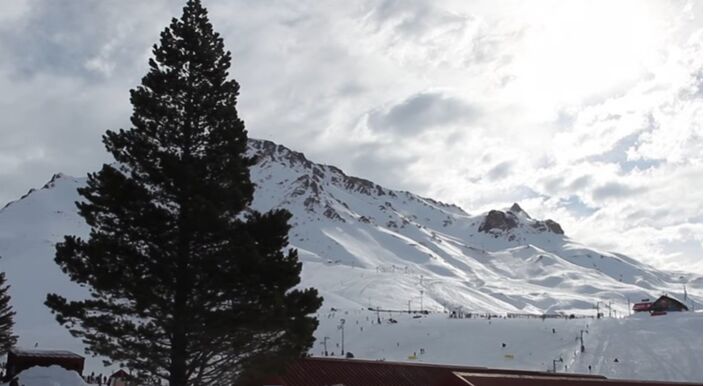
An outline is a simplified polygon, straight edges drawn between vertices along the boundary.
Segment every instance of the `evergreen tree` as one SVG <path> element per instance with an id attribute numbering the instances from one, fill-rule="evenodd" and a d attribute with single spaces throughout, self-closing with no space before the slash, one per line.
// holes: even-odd
<path id="1" fill-rule="evenodd" d="M 56 261 L 72 280 L 90 288 L 91 298 L 74 302 L 55 294 L 48 294 L 46 303 L 56 315 L 58 321 L 87 344 L 88 351 L 123 364 L 147 377 L 158 376 L 173 386 L 241 383 L 245 376 L 277 369 L 287 360 L 304 354 L 312 343 L 317 320 L 310 315 L 322 305 L 315 289 L 292 290 L 298 284 L 301 267 L 295 250 L 287 249 L 290 213 L 279 209 L 262 214 L 249 210 L 254 188 L 248 173 L 253 161 L 245 155 L 247 134 L 235 108 L 239 85 L 227 79 L 231 56 L 212 27 L 199 0 L 189 0 L 180 19 L 174 19 L 162 33 L 140 86 L 130 92 L 133 109 L 131 130 L 107 131 L 102 141 L 117 162 L 89 175 L 87 186 L 78 190 L 84 200 L 77 204 L 80 214 L 92 229 L 87 239 L 67 235 L 56 247 Z"/>
<path id="2" fill-rule="evenodd" d="M 9 285 L 6 285 L 5 272 L 0 272 L 0 354 L 8 351 L 16 344 L 17 336 L 13 335 L 12 331 L 14 324 L 14 317 L 15 313 L 10 304 Z"/>

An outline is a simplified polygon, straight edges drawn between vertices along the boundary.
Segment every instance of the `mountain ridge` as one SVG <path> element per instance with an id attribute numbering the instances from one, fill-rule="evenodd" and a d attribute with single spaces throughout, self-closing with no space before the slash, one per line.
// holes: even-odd
<path id="1" fill-rule="evenodd" d="M 612 253 L 585 246 L 568 237 L 557 221 L 534 219 L 516 203 L 510 207 L 472 215 L 458 206 L 419 196 L 409 192 L 387 189 L 369 180 L 347 175 L 338 167 L 311 162 L 304 154 L 267 140 L 250 140 L 248 155 L 257 159 L 249 174 L 257 187 L 251 208 L 261 211 L 282 207 L 292 212 L 290 244 L 297 249 L 304 265 L 302 286 L 317 286 L 331 305 L 374 306 L 402 309 L 421 306 L 434 311 L 459 307 L 488 312 L 541 312 L 590 313 L 596 301 L 618 301 L 613 309 L 625 314 L 628 302 L 665 293 L 680 294 L 683 284 L 690 286 L 689 299 L 697 308 L 701 307 L 701 275 L 661 271 L 621 254 Z M 40 189 L 34 190 L 0 210 L 0 241 L 11 244 L 13 239 L 31 240 L 51 246 L 65 234 L 87 235 L 88 229 L 77 214 L 73 202 L 80 199 L 75 190 L 86 180 L 57 173 Z M 53 264 L 53 248 L 45 248 L 43 264 Z"/>
<path id="2" fill-rule="evenodd" d="M 685 282 L 689 292 L 689 304 L 701 309 L 701 275 L 660 271 L 624 255 L 602 251 L 582 245 L 545 220 L 534 219 L 517 204 L 495 210 L 494 216 L 512 220 L 501 226 L 486 225 L 491 212 L 470 214 L 458 206 L 387 188 L 368 180 L 350 176 L 334 166 L 315 164 L 302 154 L 268 141 L 251 140 L 248 153 L 258 158 L 250 173 L 256 188 L 252 209 L 263 211 L 279 207 L 292 211 L 290 245 L 298 250 L 303 266 L 300 287 L 316 287 L 326 302 L 316 315 L 321 324 L 314 334 L 319 341 L 309 352 L 316 355 L 323 339 L 338 336 L 338 315 L 349 322 L 347 347 L 359 358 L 404 360 L 420 346 L 429 351 L 421 360 L 491 366 L 539 369 L 572 347 L 574 334 L 587 322 L 596 325 L 589 338 L 596 342 L 621 342 L 617 339 L 633 333 L 629 326 L 647 325 L 640 335 L 623 338 L 629 342 L 643 342 L 638 336 L 655 335 L 674 352 L 673 348 L 694 341 L 686 374 L 665 375 L 674 379 L 699 379 L 701 340 L 695 323 L 701 324 L 701 312 L 683 316 L 686 338 L 679 332 L 663 336 L 660 327 L 650 325 L 650 318 L 606 319 L 598 323 L 590 319 L 547 319 L 499 319 L 492 325 L 484 319 L 451 319 L 440 312 L 457 310 L 474 313 L 572 314 L 595 315 L 598 302 L 602 313 L 625 314 L 628 304 L 666 292 L 677 295 Z M 83 352 L 86 346 L 58 324 L 44 303 L 47 292 L 60 293 L 71 300 L 90 297 L 88 289 L 70 281 L 54 261 L 54 245 L 67 234 L 86 237 L 90 229 L 77 214 L 75 202 L 81 200 L 76 190 L 87 180 L 58 173 L 39 189 L 34 189 L 0 210 L 0 266 L 7 274 L 15 315 L 15 333 L 20 336 L 18 346 Z M 415 314 L 393 314 L 398 324 L 375 324 L 376 314 L 367 310 L 378 308 L 395 310 L 432 311 L 418 320 Z M 511 351 L 522 359 L 508 362 L 498 342 L 525 348 L 521 352 Z M 595 354 L 626 357 L 626 353 L 605 345 L 594 346 Z M 647 360 L 647 368 L 660 369 L 663 357 L 645 355 L 632 360 Z M 627 367 L 595 369 L 604 374 L 634 376 Z M 101 358 L 86 358 L 87 369 L 102 371 Z M 572 371 L 584 371 L 591 358 L 573 362 Z M 548 333 L 546 325 L 558 327 L 558 335 Z M 638 377 L 661 376 L 656 370 Z M 665 323 L 661 316 L 652 320 Z"/>

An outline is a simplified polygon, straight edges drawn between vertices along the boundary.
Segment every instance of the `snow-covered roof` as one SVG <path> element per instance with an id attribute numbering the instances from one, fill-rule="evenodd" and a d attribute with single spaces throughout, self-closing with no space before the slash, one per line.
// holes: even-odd
<path id="1" fill-rule="evenodd" d="M 27 369 L 19 374 L 19 384 L 26 386 L 88 386 L 77 372 L 67 370 L 59 366 L 54 365 L 54 366 L 45 367 L 37 366 Z"/>
<path id="2" fill-rule="evenodd" d="M 9 351 L 14 355 L 24 357 L 40 357 L 63 358 L 76 358 L 83 359 L 82 356 L 67 350 L 50 350 L 28 349 L 20 349 L 16 348 Z"/>

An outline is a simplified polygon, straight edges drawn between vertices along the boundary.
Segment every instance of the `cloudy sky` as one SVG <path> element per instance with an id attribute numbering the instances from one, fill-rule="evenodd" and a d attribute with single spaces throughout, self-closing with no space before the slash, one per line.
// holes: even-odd
<path id="1" fill-rule="evenodd" d="M 269 139 L 305 153 L 311 160 L 336 165 L 351 174 L 368 178 L 388 187 L 407 190 L 463 206 L 470 214 L 518 202 L 535 217 L 556 219 L 574 239 L 602 248 L 619 251 L 662 268 L 702 271 L 702 2 L 657 0 L 455 1 L 281 1 L 203 0 L 233 57 L 232 75 L 241 83 L 240 112 L 252 137 Z M 145 72 L 151 46 L 172 16 L 180 16 L 181 0 L 2 0 L 0 27 L 0 204 L 46 182 L 55 171 L 80 176 L 110 160 L 99 140 L 105 129 L 127 128 L 130 111 L 128 94 Z"/>

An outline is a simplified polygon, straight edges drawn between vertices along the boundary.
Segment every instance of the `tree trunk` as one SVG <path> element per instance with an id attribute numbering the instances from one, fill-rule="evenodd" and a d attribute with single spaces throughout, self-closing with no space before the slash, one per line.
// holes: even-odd
<path id="1" fill-rule="evenodd" d="M 187 348 L 188 344 L 187 337 L 187 324 L 188 312 L 187 308 L 189 292 L 189 268 L 188 264 L 189 252 L 188 223 L 186 214 L 182 205 L 179 224 L 179 231 L 180 235 L 176 277 L 173 313 L 173 326 L 171 344 L 171 358 L 169 386 L 188 386 L 187 363 Z"/>

